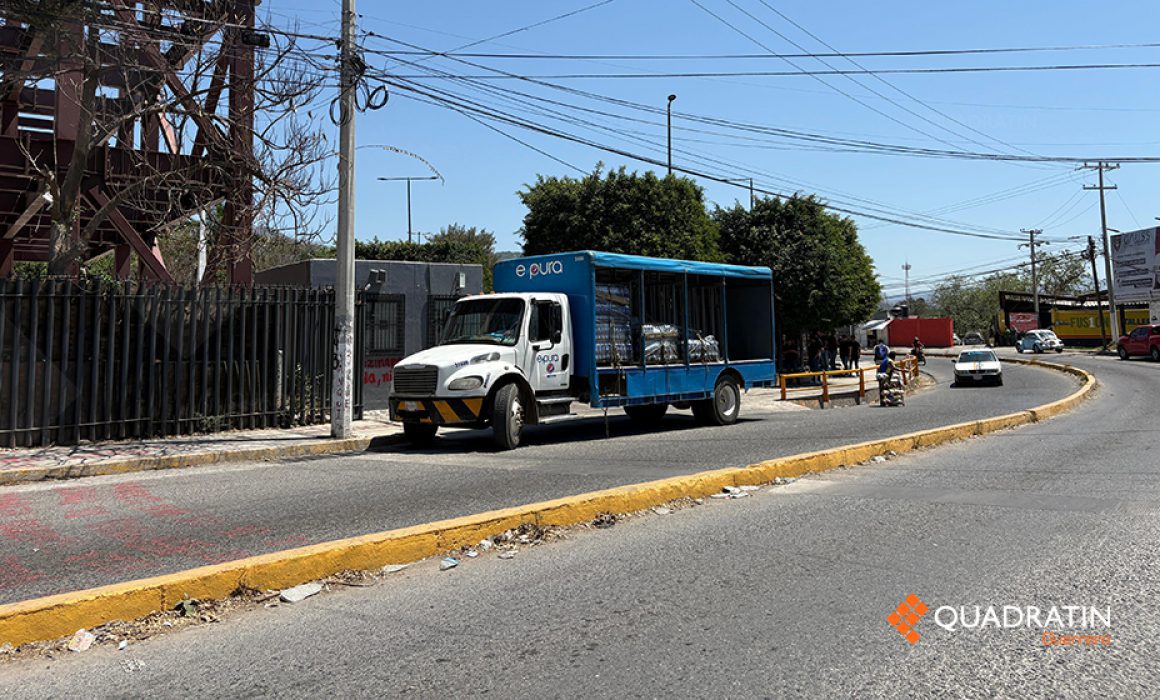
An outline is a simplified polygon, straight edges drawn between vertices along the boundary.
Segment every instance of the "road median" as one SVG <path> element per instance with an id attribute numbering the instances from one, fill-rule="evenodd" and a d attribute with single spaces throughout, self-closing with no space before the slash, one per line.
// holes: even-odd
<path id="1" fill-rule="evenodd" d="M 224 598 L 246 589 L 265 590 L 284 588 L 347 570 L 365 570 L 412 562 L 469 545 L 526 523 L 542 526 L 568 526 L 590 521 L 602 515 L 635 512 L 682 498 L 706 497 L 728 486 L 747 486 L 862 463 L 880 455 L 904 453 L 1044 420 L 1074 408 L 1090 394 L 1096 383 L 1092 374 L 1071 366 L 1033 360 L 1004 360 L 1067 372 L 1078 377 L 1082 385 L 1066 398 L 1024 411 L 807 453 L 773 459 L 741 467 L 725 468 L 592 492 L 266 554 L 160 576 L 45 597 L 0 606 L 0 643 L 18 645 L 32 641 L 54 639 L 115 620 L 131 620 L 154 612 L 171 609 L 187 597 L 200 600 Z"/>

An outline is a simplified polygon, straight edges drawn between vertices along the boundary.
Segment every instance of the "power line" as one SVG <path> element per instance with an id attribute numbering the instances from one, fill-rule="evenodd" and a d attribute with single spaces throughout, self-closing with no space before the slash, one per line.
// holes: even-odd
<path id="1" fill-rule="evenodd" d="M 791 59 L 782 57 L 782 60 L 795 68 L 795 72 L 787 72 L 786 75 L 806 75 L 818 82 L 869 110 L 899 125 L 952 147 L 952 144 L 922 129 L 907 123 L 900 119 L 863 101 L 856 96 L 832 84 L 821 77 L 822 73 L 817 73 L 804 69 Z M 768 52 L 777 53 L 760 40 L 752 36 L 722 16 L 708 8 L 698 0 L 690 0 L 690 2 L 732 30 Z M 726 0 L 726 2 L 773 33 L 801 49 L 802 47 L 793 42 L 779 32 L 738 6 L 731 0 Z M 691 77 L 711 77 L 709 76 L 687 76 Z M 888 99 L 892 104 L 896 103 Z"/>
<path id="2" fill-rule="evenodd" d="M 1025 153 L 1031 152 L 1017 147 L 989 135 L 924 102 L 910 93 L 883 78 L 878 74 L 872 72 L 871 77 L 943 118 L 980 136 L 1013 150 Z M 765 0 L 759 0 L 762 5 L 804 33 L 831 50 L 837 52 L 836 48 L 829 44 Z M 842 57 L 851 64 L 860 69 L 867 70 L 863 65 L 849 56 L 843 55 Z M 968 140 L 979 145 L 986 145 L 972 139 Z M 950 133 L 956 133 L 950 130 L 946 130 Z"/>
<path id="3" fill-rule="evenodd" d="M 1120 44 L 1071 45 L 1067 46 L 1021 47 L 876 51 L 852 52 L 766 53 L 700 54 L 582 54 L 462 52 L 454 49 L 446 52 L 437 52 L 441 55 L 469 58 L 569 60 L 589 61 L 610 60 L 645 61 L 668 60 L 752 60 L 794 58 L 847 58 L 976 55 L 1018 53 L 1051 52 L 1139 48 L 1160 48 L 1160 43 L 1125 43 Z M 411 50 L 399 50 L 390 53 L 401 55 L 425 55 L 429 52 Z"/>
<path id="4" fill-rule="evenodd" d="M 952 74 L 1006 72 L 1035 72 L 1140 69 L 1151 69 L 1160 68 L 1160 63 L 1145 62 L 1141 63 L 1110 63 L 1031 65 L 937 67 L 907 68 L 853 69 L 805 69 L 794 71 L 692 71 L 637 73 L 578 73 L 530 74 L 522 77 L 538 79 L 639 79 L 729 77 L 799 77 L 910 74 Z M 456 75 L 455 78 L 502 80 L 503 76 L 484 75 Z M 889 97 L 877 96 L 891 102 Z M 422 76 L 403 76 L 413 78 Z M 452 54 L 446 58 L 455 58 Z"/>

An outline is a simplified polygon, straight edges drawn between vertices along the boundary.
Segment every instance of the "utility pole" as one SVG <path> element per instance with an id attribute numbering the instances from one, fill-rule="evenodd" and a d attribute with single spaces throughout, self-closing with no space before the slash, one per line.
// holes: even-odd
<path id="1" fill-rule="evenodd" d="M 672 102 L 678 97 L 674 94 L 670 94 L 667 99 L 667 157 L 668 175 L 672 176 L 672 125 L 671 108 Z"/>
<path id="2" fill-rule="evenodd" d="M 1042 234 L 1042 230 L 1036 229 L 1021 229 L 1021 232 L 1029 235 L 1029 242 L 1026 246 L 1030 248 L 1031 261 L 1031 284 L 1033 292 L 1034 309 L 1037 319 L 1037 325 L 1040 311 L 1038 279 L 1037 276 L 1037 266 L 1036 247 L 1039 245 L 1045 245 L 1045 242 L 1036 242 L 1035 237 Z"/>
<path id="3" fill-rule="evenodd" d="M 1108 344 L 1107 332 L 1103 314 L 1103 307 L 1100 296 L 1096 260 L 1097 256 L 1095 242 L 1092 236 L 1088 236 L 1088 245 L 1085 256 L 1090 261 L 1093 278 L 1093 282 L 1097 305 L 1097 314 L 1100 326 L 1102 347 L 1106 348 Z"/>
<path id="4" fill-rule="evenodd" d="M 354 284 L 354 192 L 353 188 L 355 145 L 354 123 L 356 107 L 354 64 L 355 28 L 354 0 L 342 0 L 342 39 L 340 53 L 340 93 L 339 98 L 340 134 L 338 168 L 337 273 L 335 304 L 334 374 L 331 401 L 331 437 L 338 439 L 348 439 L 352 434 L 355 293 Z"/>
<path id="5" fill-rule="evenodd" d="M 904 271 L 905 287 L 905 299 L 908 305 L 910 301 L 909 273 L 913 266 L 907 261 L 901 266 Z"/>
<path id="6" fill-rule="evenodd" d="M 1081 169 L 1096 170 L 1098 174 L 1098 186 L 1084 186 L 1083 190 L 1099 190 L 1103 253 L 1105 265 L 1105 276 L 1109 305 L 1109 313 L 1111 320 L 1112 339 L 1118 339 L 1120 335 L 1119 319 L 1115 300 L 1113 271 L 1110 256 L 1110 243 L 1108 235 L 1105 200 L 1105 191 L 1117 189 L 1116 185 L 1104 186 L 1104 172 L 1117 169 L 1119 165 L 1099 161 L 1094 165 L 1084 164 Z"/>

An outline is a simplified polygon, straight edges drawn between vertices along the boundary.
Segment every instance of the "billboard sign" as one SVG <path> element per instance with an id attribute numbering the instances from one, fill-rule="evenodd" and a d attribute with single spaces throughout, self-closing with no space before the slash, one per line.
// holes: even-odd
<path id="1" fill-rule="evenodd" d="M 1111 253 L 1114 282 L 1114 291 L 1117 303 L 1124 302 L 1149 302 L 1155 299 L 1160 301 L 1160 271 L 1158 267 L 1160 240 L 1156 227 L 1112 235 L 1111 240 Z"/>

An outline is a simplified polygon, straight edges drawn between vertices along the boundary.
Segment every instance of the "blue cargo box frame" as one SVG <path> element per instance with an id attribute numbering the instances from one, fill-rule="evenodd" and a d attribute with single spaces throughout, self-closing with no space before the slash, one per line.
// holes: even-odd
<path id="1" fill-rule="evenodd" d="M 494 272 L 495 292 L 560 293 L 568 296 L 572 319 L 573 345 L 573 375 L 587 380 L 590 405 L 597 408 L 663 402 L 673 403 L 710 398 L 718 377 L 725 371 L 736 374 L 745 389 L 772 386 L 777 382 L 773 282 L 770 268 L 667 259 L 591 251 L 573 252 L 513 259 L 497 263 Z M 640 364 L 598 367 L 596 356 L 596 303 L 597 275 L 600 270 L 637 272 L 637 303 L 643 313 L 645 273 L 668 273 L 680 276 L 682 320 L 680 341 L 685 347 L 682 364 L 648 364 L 642 338 Z M 720 279 L 720 361 L 689 360 L 689 276 Z M 737 348 L 744 344 L 747 351 L 730 353 L 730 346 Z M 608 386 L 616 386 L 616 392 L 603 390 Z"/>

